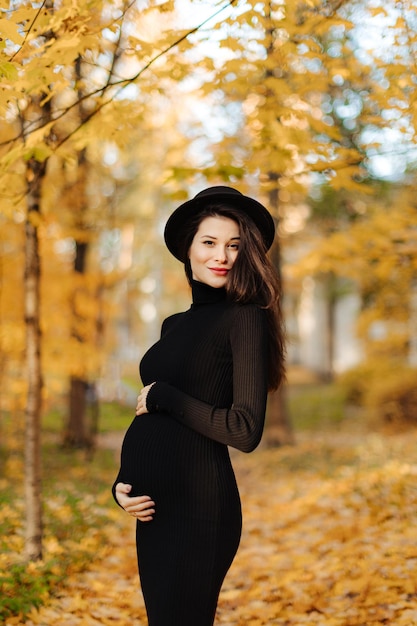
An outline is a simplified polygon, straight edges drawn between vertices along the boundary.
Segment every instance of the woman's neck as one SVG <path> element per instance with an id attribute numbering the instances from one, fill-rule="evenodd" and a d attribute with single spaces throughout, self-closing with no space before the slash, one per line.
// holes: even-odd
<path id="1" fill-rule="evenodd" d="M 218 302 L 226 298 L 226 291 L 224 287 L 220 288 L 216 288 L 209 285 L 205 283 L 200 282 L 193 279 L 191 282 L 192 295 L 193 301 L 193 305 L 209 304 L 213 303 Z"/>

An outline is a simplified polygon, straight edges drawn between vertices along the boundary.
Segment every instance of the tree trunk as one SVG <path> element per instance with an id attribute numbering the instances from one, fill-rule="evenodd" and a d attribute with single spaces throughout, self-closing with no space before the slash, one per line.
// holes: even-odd
<path id="1" fill-rule="evenodd" d="M 325 330 L 327 359 L 326 360 L 326 369 L 324 373 L 324 378 L 326 382 L 332 382 L 334 378 L 335 342 L 335 323 L 337 299 L 336 290 L 336 283 L 337 279 L 330 275 L 326 280 L 326 285 L 327 287 L 325 296 L 326 298 L 326 330 Z"/>
<path id="2" fill-rule="evenodd" d="M 90 446 L 89 439 L 89 435 L 85 419 L 86 413 L 86 389 L 87 385 L 85 380 L 75 377 L 71 377 L 70 383 L 69 402 L 69 416 L 68 427 L 65 438 L 65 445 L 72 447 L 86 448 Z"/>
<path id="3" fill-rule="evenodd" d="M 267 426 L 265 434 L 265 440 L 267 445 L 276 446 L 294 443 L 294 437 L 288 409 L 286 389 L 283 383 L 277 391 L 271 394 L 268 399 L 267 418 Z M 268 180 L 270 187 L 268 203 L 275 217 L 278 218 L 279 198 L 279 182 L 281 175 L 279 171 L 270 170 L 268 173 Z M 265 4 L 265 13 L 267 20 L 266 33 L 268 41 L 266 48 L 266 53 L 267 59 L 272 60 L 275 54 L 274 41 L 275 23 L 272 14 L 272 10 L 271 1 Z M 280 279 L 281 286 L 282 284 L 281 257 L 281 252 L 277 234 L 271 250 L 271 259 Z M 270 63 L 265 71 L 266 82 L 275 76 Z M 265 98 L 273 99 L 276 97 L 270 93 Z"/>
<path id="4" fill-rule="evenodd" d="M 292 427 L 288 408 L 286 388 L 284 382 L 278 390 L 270 395 L 268 400 L 267 421 L 267 427 L 265 437 L 267 445 L 274 446 L 290 444 L 294 444 L 294 435 Z M 277 240 L 278 234 L 271 250 L 271 260 L 280 278 L 281 285 L 282 283 L 281 260 L 280 244 Z M 269 206 L 275 210 L 275 214 L 278 215 L 278 174 L 270 173 L 269 176 L 270 180 L 275 182 L 274 188 L 269 193 Z"/>
<path id="5" fill-rule="evenodd" d="M 284 383 L 276 392 L 269 394 L 267 406 L 267 426 L 265 436 L 266 445 L 270 447 L 276 447 L 286 445 L 292 445 L 296 442 L 289 414 L 287 402 L 287 388 Z"/>
<path id="6" fill-rule="evenodd" d="M 411 286 L 410 297 L 409 329 L 409 343 L 408 360 L 409 366 L 413 368 L 417 367 L 417 277 L 412 280 Z"/>
<path id="7" fill-rule="evenodd" d="M 42 556 L 42 542 L 43 538 L 42 515 L 41 448 L 41 419 L 43 383 L 41 353 L 41 326 L 40 321 L 41 299 L 40 293 L 41 265 L 38 228 L 41 220 L 42 185 L 47 171 L 47 158 L 39 160 L 32 156 L 26 162 L 26 202 L 25 241 L 24 302 L 24 311 L 26 335 L 26 368 L 27 390 L 25 446 L 25 511 L 26 515 L 25 536 L 25 555 L 30 560 L 40 560 Z M 26 121 L 30 128 L 35 118 L 40 128 L 51 120 L 51 99 L 43 101 L 45 94 L 39 94 L 32 97 L 27 120 L 24 113 L 21 118 L 23 140 L 26 141 Z M 53 8 L 53 0 L 46 0 L 44 8 L 50 12 Z M 54 34 L 50 31 L 44 35 L 46 39 L 52 38 Z M 53 141 L 51 132 L 46 139 L 46 143 Z"/>
<path id="8" fill-rule="evenodd" d="M 91 429 L 87 423 L 87 391 L 89 387 L 87 380 L 76 376 L 71 376 L 70 380 L 69 401 L 69 410 L 67 426 L 64 435 L 64 445 L 71 447 L 90 449 L 93 445 Z M 88 243 L 76 241 L 76 253 L 74 263 L 74 272 L 77 274 L 84 274 L 86 269 L 86 259 L 88 248 Z M 81 345 L 84 339 L 73 329 L 73 336 Z M 74 322 L 79 315 L 74 304 L 72 314 Z"/>
<path id="9" fill-rule="evenodd" d="M 67 426 L 64 435 L 64 446 L 83 448 L 88 450 L 92 449 L 94 436 L 91 428 L 87 423 L 87 391 L 89 387 L 88 379 L 73 375 L 70 379 L 68 418 Z M 74 204 L 77 208 L 74 212 L 74 225 L 77 230 L 84 232 L 87 228 L 86 224 L 88 208 L 87 189 L 87 182 L 88 166 L 87 151 L 85 147 L 77 153 L 78 168 L 78 179 L 70 193 L 77 193 L 77 198 Z M 76 250 L 73 269 L 76 276 L 85 274 L 89 243 L 83 239 L 75 241 Z M 77 333 L 76 326 L 81 314 L 77 310 L 74 297 L 72 312 L 73 326 L 72 335 L 81 346 L 85 339 Z M 88 113 L 83 104 L 83 92 L 80 87 L 78 91 L 79 103 L 77 109 L 80 123 L 84 123 L 88 117 Z M 83 81 L 82 68 L 83 62 L 81 56 L 77 56 L 74 68 L 77 84 L 81 85 Z M 76 290 L 80 287 L 76 286 Z"/>
<path id="10" fill-rule="evenodd" d="M 40 209 L 41 183 L 46 171 L 46 162 L 40 163 L 31 158 L 27 166 L 27 216 L 26 221 L 24 289 L 25 293 L 24 308 L 26 331 L 27 393 L 25 448 L 25 490 L 26 536 L 25 552 L 28 559 L 35 560 L 42 558 L 42 513 L 41 490 L 41 452 L 40 445 L 42 390 L 41 351 L 40 306 L 40 278 L 41 274 L 39 248 L 38 225 Z"/>

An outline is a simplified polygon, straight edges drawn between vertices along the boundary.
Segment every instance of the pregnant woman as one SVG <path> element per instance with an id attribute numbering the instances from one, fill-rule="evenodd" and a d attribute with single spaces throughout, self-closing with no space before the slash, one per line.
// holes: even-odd
<path id="1" fill-rule="evenodd" d="M 239 494 L 229 456 L 228 445 L 249 453 L 257 446 L 262 436 L 268 390 L 277 388 L 283 378 L 284 352 L 278 278 L 267 256 L 275 234 L 274 222 L 266 207 L 230 187 L 216 186 L 204 190 L 175 210 L 165 226 L 165 242 L 170 252 L 183 263 L 192 292 L 192 305 L 187 311 L 172 315 L 163 322 L 160 340 L 141 358 L 140 373 L 144 386 L 138 398 L 135 417 L 124 438 L 120 470 L 113 487 L 113 494 L 118 504 L 137 520 L 137 553 L 141 585 L 150 626 L 213 626 L 220 588 L 238 548 L 241 532 L 241 510 Z"/>

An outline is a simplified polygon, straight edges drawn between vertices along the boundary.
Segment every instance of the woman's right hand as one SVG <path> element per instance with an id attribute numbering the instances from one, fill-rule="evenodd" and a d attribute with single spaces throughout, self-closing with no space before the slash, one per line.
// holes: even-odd
<path id="1" fill-rule="evenodd" d="M 153 520 L 153 515 L 155 512 L 155 502 L 147 495 L 131 497 L 128 495 L 132 489 L 132 485 L 119 482 L 116 486 L 115 491 L 116 498 L 121 507 L 132 516 L 140 521 L 145 522 Z"/>

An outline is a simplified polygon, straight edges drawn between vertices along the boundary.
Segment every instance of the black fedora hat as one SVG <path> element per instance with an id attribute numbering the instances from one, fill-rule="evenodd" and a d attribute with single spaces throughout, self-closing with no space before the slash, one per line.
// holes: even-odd
<path id="1" fill-rule="evenodd" d="M 187 201 L 178 207 L 171 215 L 166 224 L 164 234 L 165 242 L 170 252 L 180 261 L 185 262 L 183 247 L 184 231 L 189 220 L 194 217 L 209 204 L 223 204 L 235 207 L 250 217 L 258 228 L 263 238 L 267 250 L 271 247 L 275 234 L 275 226 L 273 218 L 267 209 L 256 200 L 244 195 L 236 189 L 226 186 L 214 186 L 201 191 L 192 199 Z"/>

